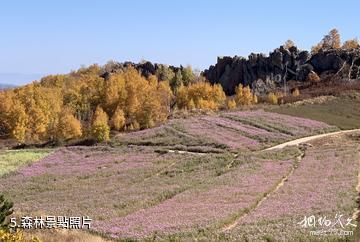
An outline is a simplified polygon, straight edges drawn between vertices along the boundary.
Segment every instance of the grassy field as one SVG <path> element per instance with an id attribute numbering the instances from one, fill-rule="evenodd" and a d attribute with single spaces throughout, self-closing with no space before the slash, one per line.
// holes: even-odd
<path id="1" fill-rule="evenodd" d="M 4 151 L 0 151 L 0 177 L 15 171 L 21 167 L 28 165 L 37 160 L 39 160 L 51 153 L 51 150 L 47 150 L 43 149 L 44 150 L 26 150 Z"/>
<path id="2" fill-rule="evenodd" d="M 329 124 L 334 125 L 342 129 L 351 129 L 360 128 L 360 92 L 348 92 L 338 96 L 326 99 L 322 102 L 310 102 L 308 101 L 298 105 L 294 104 L 284 105 L 276 107 L 271 107 L 266 110 L 274 112 L 281 114 L 285 114 L 299 117 L 308 118 L 324 122 Z"/>
<path id="3" fill-rule="evenodd" d="M 261 110 L 253 111 L 223 112 L 218 114 L 208 115 L 201 115 L 184 119 L 177 119 L 171 120 L 166 124 L 156 128 L 137 132 L 118 135 L 113 142 L 113 146 L 124 145 L 128 145 L 147 146 L 161 148 L 170 148 L 176 150 L 185 150 L 193 152 L 213 153 L 217 153 L 226 151 L 230 152 L 253 151 L 260 150 L 273 145 L 286 141 L 309 135 L 328 132 L 337 130 L 337 128 L 322 122 L 285 115 L 275 114 Z"/>
<path id="4" fill-rule="evenodd" d="M 263 151 L 264 148 L 299 137 L 336 130 L 333 126 L 321 122 L 257 110 L 251 111 L 224 112 L 212 115 L 202 115 L 185 119 L 175 119 L 160 127 L 116 136 L 109 146 L 81 147 L 64 147 L 53 150 L 39 150 L 5 151 L 0 154 L 0 189 L 15 202 L 15 216 L 88 216 L 93 219 L 92 232 L 112 240 L 138 240 L 203 241 L 236 240 L 261 241 L 267 239 L 295 239 L 308 233 L 293 223 L 309 213 L 331 216 L 337 211 L 350 215 L 355 207 L 356 190 L 359 158 L 358 136 L 348 136 L 311 142 L 312 146 L 305 150 L 296 146 L 276 151 Z M 47 241 L 65 240 L 72 241 L 102 241 L 101 237 L 73 231 L 67 233 L 30 231 L 31 235 L 37 235 Z"/>

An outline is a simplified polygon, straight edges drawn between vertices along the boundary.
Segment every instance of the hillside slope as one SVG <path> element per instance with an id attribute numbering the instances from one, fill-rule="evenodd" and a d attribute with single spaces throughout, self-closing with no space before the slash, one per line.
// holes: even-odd
<path id="1" fill-rule="evenodd" d="M 358 168 L 358 133 L 351 136 L 345 135 L 320 141 L 312 141 L 312 146 L 305 150 L 300 147 L 290 147 L 274 152 L 261 149 L 295 138 L 328 131 L 334 128 L 321 122 L 259 111 L 227 112 L 216 115 L 208 115 L 196 116 L 189 119 L 178 119 L 160 127 L 117 136 L 110 146 L 84 147 L 62 147 L 42 159 L 26 166 L 20 164 L 16 171 L 0 178 L 0 190 L 5 191 L 15 202 L 17 215 L 48 215 L 89 216 L 93 219 L 92 230 L 108 237 L 117 238 L 145 239 L 154 237 L 158 239 L 178 238 L 183 240 L 195 238 L 216 241 L 223 237 L 234 238 L 249 238 L 253 241 L 261 240 L 262 233 L 255 234 L 253 229 L 263 223 L 272 224 L 265 233 L 275 238 L 279 235 L 283 238 L 290 239 L 300 235 L 302 230 L 298 233 L 291 233 L 293 222 L 310 213 L 332 215 L 335 210 L 349 215 L 355 207 L 355 203 Z M 269 211 L 283 202 L 294 203 L 301 200 L 305 207 L 292 215 L 287 207 L 282 208 L 283 220 L 259 212 L 264 210 Z M 277 235 L 277 228 L 282 223 L 290 228 Z M 312 187 L 314 177 L 320 178 L 315 192 Z M 178 150 L 190 150 L 194 153 L 169 152 L 169 149 Z M 325 200 L 319 200 L 316 191 L 320 191 Z M 241 220 L 245 214 L 249 219 Z M 334 193 L 332 187 L 340 192 Z M 299 163 L 299 157 L 304 157 Z"/>

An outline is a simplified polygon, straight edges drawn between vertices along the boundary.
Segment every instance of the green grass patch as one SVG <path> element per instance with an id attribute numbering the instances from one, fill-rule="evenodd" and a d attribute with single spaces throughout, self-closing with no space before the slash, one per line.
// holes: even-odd
<path id="1" fill-rule="evenodd" d="M 335 125 L 341 129 L 353 129 L 360 128 L 360 95 L 342 95 L 334 99 L 329 100 L 322 103 L 305 103 L 301 105 L 285 105 L 272 108 L 266 111 L 268 111 L 295 116 L 305 118 L 321 121 L 331 125 Z"/>
<path id="2" fill-rule="evenodd" d="M 15 171 L 20 167 L 26 165 L 43 158 L 52 152 L 52 150 L 45 149 L 47 150 L 17 150 L 5 151 L 0 153 L 0 177 L 11 172 Z"/>

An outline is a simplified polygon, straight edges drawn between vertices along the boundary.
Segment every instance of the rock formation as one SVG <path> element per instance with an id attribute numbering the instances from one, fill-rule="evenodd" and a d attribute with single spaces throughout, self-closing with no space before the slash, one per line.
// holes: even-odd
<path id="1" fill-rule="evenodd" d="M 250 54 L 248 59 L 241 57 L 219 57 L 215 66 L 210 66 L 209 69 L 204 71 L 203 74 L 211 83 L 220 83 L 227 94 L 230 95 L 234 94 L 235 88 L 238 84 L 249 85 L 258 94 L 264 94 L 270 90 L 283 85 L 290 80 L 302 81 L 306 81 L 309 73 L 316 72 L 320 77 L 326 75 L 336 75 L 340 79 L 360 79 L 360 49 L 346 50 L 339 49 L 324 51 L 312 55 L 307 51 L 300 51 L 296 46 L 287 49 L 282 46 L 276 49 L 267 56 L 263 54 Z"/>
<path id="2" fill-rule="evenodd" d="M 102 77 L 106 78 L 109 74 L 118 72 L 129 67 L 132 67 L 139 71 L 143 76 L 148 77 L 151 75 L 155 75 L 157 70 L 162 66 L 166 66 L 175 73 L 180 69 L 180 71 L 183 67 L 182 66 L 178 67 L 165 65 L 162 64 L 152 63 L 148 61 L 141 63 L 135 63 L 131 62 L 127 61 L 129 62 L 118 63 L 120 62 L 110 62 L 106 64 L 103 68 L 103 72 Z"/>

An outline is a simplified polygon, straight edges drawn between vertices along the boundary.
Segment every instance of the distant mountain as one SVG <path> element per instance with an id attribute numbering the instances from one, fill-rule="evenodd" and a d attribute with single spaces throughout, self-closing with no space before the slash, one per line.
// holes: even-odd
<path id="1" fill-rule="evenodd" d="M 9 84 L 14 86 L 27 84 L 30 83 L 35 80 L 38 80 L 43 76 L 45 75 L 41 74 L 31 74 L 17 73 L 13 73 L 9 72 L 9 73 L 0 72 L 0 85 L 4 85 L 4 83 Z"/>
<path id="2" fill-rule="evenodd" d="M 10 84 L 6 84 L 0 83 L 0 90 L 2 90 L 16 87 L 16 85 Z"/>

